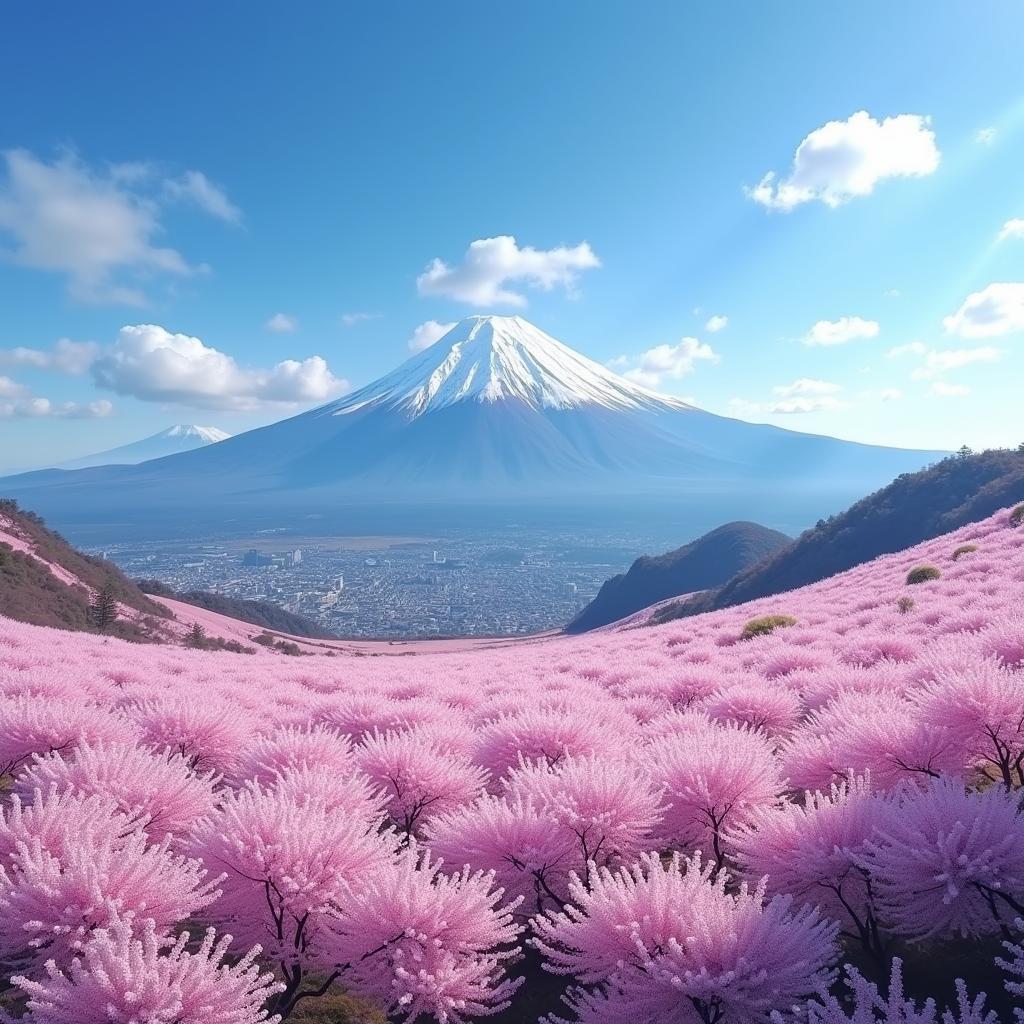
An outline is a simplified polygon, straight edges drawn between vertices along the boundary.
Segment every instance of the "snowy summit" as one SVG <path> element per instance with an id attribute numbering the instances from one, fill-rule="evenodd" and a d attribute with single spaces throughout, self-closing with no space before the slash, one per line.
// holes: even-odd
<path id="1" fill-rule="evenodd" d="M 590 404 L 612 410 L 670 409 L 675 410 L 692 408 L 681 400 L 656 393 L 632 383 L 568 347 L 520 316 L 480 315 L 463 319 L 438 341 L 385 376 L 332 405 L 331 410 L 336 416 L 375 406 L 404 410 L 412 418 L 465 401 L 488 403 L 515 400 L 535 409 L 571 409 Z"/>
<path id="2" fill-rule="evenodd" d="M 109 465 L 133 465 L 170 455 L 188 451 L 226 440 L 233 435 L 216 427 L 187 424 L 177 424 L 150 436 L 112 449 L 89 455 L 61 464 L 58 468 L 70 470 Z"/>

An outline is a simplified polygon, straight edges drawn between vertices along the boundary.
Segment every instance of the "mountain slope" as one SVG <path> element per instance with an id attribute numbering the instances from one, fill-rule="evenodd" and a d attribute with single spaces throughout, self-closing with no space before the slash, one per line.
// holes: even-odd
<path id="1" fill-rule="evenodd" d="M 0 500 L 0 615 L 35 624 L 98 633 L 90 608 L 100 590 L 109 593 L 119 605 L 119 618 L 109 632 L 127 639 L 157 640 L 166 638 L 168 610 L 148 597 L 111 563 L 85 555 L 71 547 L 63 538 L 48 529 L 39 517 L 18 507 L 14 501 Z"/>
<path id="2" fill-rule="evenodd" d="M 64 462 L 55 468 L 66 470 L 71 470 L 108 465 L 129 465 L 191 450 L 228 439 L 232 435 L 215 427 L 179 424 L 141 440 L 101 452 Z"/>
<path id="3" fill-rule="evenodd" d="M 717 520 L 737 517 L 753 499 L 764 514 L 785 504 L 806 518 L 834 509 L 901 473 L 933 461 L 937 454 L 868 446 L 721 417 L 639 387 L 573 351 L 519 317 L 469 317 L 428 350 L 413 357 L 389 375 L 337 402 L 203 448 L 134 466 L 110 466 L 71 473 L 52 471 L 5 478 L 2 490 L 61 522 L 109 521 L 123 509 L 133 523 L 202 512 L 215 521 L 258 515 L 334 513 L 341 505 L 386 506 L 393 511 L 429 501 L 463 511 L 471 505 L 550 504 L 630 500 L 647 496 L 668 502 L 713 503 Z"/>
<path id="4" fill-rule="evenodd" d="M 316 639 L 331 638 L 332 634 L 318 626 L 314 621 L 301 615 L 295 614 L 268 602 L 234 598 L 219 594 L 198 590 L 179 592 L 159 580 L 149 579 L 140 579 L 134 581 L 143 593 L 159 598 L 168 598 L 216 613 L 229 618 L 296 636 Z"/>
<path id="5" fill-rule="evenodd" d="M 861 500 L 845 512 L 823 521 L 763 562 L 739 574 L 721 588 L 657 610 L 650 619 L 651 624 L 731 606 L 816 582 L 882 555 L 907 548 L 991 515 L 998 509 L 1024 501 L 1024 450 L 991 450 L 966 456 L 954 455 L 920 472 L 902 475 L 886 487 Z"/>
<path id="6" fill-rule="evenodd" d="M 751 522 L 733 522 L 720 527 L 685 546 L 659 556 L 645 556 L 636 560 L 627 572 L 607 580 L 597 595 L 565 629 L 570 633 L 583 632 L 617 621 L 654 604 L 676 596 L 717 587 L 791 543 L 791 537 Z"/>

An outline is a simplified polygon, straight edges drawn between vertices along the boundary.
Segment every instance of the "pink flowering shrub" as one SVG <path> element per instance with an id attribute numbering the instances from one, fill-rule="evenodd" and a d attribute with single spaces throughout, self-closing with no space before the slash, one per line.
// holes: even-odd
<path id="1" fill-rule="evenodd" d="M 95 931 L 64 972 L 52 960 L 46 965 L 46 976 L 36 982 L 18 976 L 14 983 L 29 997 L 26 1024 L 182 1024 L 272 1024 L 279 1019 L 268 1015 L 263 1006 L 276 990 L 271 974 L 262 974 L 256 962 L 260 949 L 256 947 L 232 965 L 223 964 L 231 937 L 217 941 L 211 929 L 195 952 L 186 951 L 189 935 L 184 931 L 172 944 L 160 937 L 151 921 L 146 921 L 137 934 L 128 921 L 115 919 L 106 928 Z"/>
<path id="2" fill-rule="evenodd" d="M 428 820 L 425 826 L 425 841 L 435 854 L 452 866 L 470 866 L 475 869 L 493 872 L 498 883 L 509 896 L 520 900 L 525 915 L 562 905 L 567 895 L 568 873 L 578 854 L 578 846 L 550 812 L 537 807 L 529 796 L 502 797 L 484 796 L 470 804 Z"/>
<path id="3" fill-rule="evenodd" d="M 668 736 L 653 743 L 645 754 L 645 768 L 654 782 L 664 788 L 665 811 L 661 834 L 665 846 L 704 851 L 723 864 L 727 829 L 736 825 L 754 808 L 773 805 L 778 799 L 783 787 L 778 763 L 767 740 L 762 734 L 743 727 L 726 725 Z"/>
<path id="4" fill-rule="evenodd" d="M 881 953 L 881 936 L 870 875 L 861 863 L 889 799 L 872 791 L 867 778 L 852 778 L 841 784 L 834 784 L 829 794 L 807 793 L 802 804 L 786 801 L 779 806 L 753 809 L 743 824 L 730 835 L 730 847 L 745 876 L 755 884 L 764 877 L 769 894 L 790 894 L 799 905 L 816 906 L 842 926 L 844 933 L 872 952 Z"/>
<path id="5" fill-rule="evenodd" d="M 401 832 L 408 838 L 416 832 L 424 816 L 431 813 L 439 814 L 472 800 L 482 792 L 487 781 L 487 771 L 462 757 L 445 752 L 423 734 L 412 732 L 388 732 L 383 734 L 375 733 L 364 738 L 355 755 L 357 766 L 387 798 L 386 812 Z"/>
<path id="6" fill-rule="evenodd" d="M 22 793 L 55 791 L 86 796 L 95 795 L 112 799 L 129 820 L 139 823 L 153 840 L 184 835 L 197 819 L 212 811 L 215 798 L 214 787 L 216 780 L 212 772 L 198 773 L 190 769 L 183 755 L 164 752 L 158 753 L 133 745 L 99 742 L 80 745 L 69 752 L 39 756 L 19 777 L 17 790 Z"/>
<path id="7" fill-rule="evenodd" d="M 16 771 L 36 754 L 71 750 L 81 742 L 102 740 L 132 742 L 136 733 L 127 722 L 97 706 L 62 700 L 57 701 L 40 696 L 0 696 L 0 776 Z"/>
<path id="8" fill-rule="evenodd" d="M 1001 922 L 1009 923 L 1024 912 L 1024 819 L 1017 796 L 997 787 L 974 793 L 955 780 L 937 779 L 926 790 L 908 789 L 887 805 L 859 863 L 869 873 L 881 916 L 893 932 L 917 940 L 946 935 L 982 936 L 999 932 Z"/>
<path id="9" fill-rule="evenodd" d="M 554 826 L 564 837 L 565 844 L 572 852 L 569 867 L 584 874 L 590 861 L 603 865 L 628 862 L 652 846 L 665 809 L 661 804 L 661 792 L 649 778 L 637 772 L 635 766 L 626 760 L 600 758 L 592 755 L 583 757 L 569 756 L 554 766 L 542 761 L 531 764 L 524 763 L 504 779 L 506 794 L 531 801 L 552 819 Z"/>
<path id="10" fill-rule="evenodd" d="M 820 918 L 814 909 L 792 910 L 788 897 L 765 898 L 764 889 L 727 891 L 724 871 L 712 881 L 710 865 L 702 865 L 699 855 L 685 862 L 677 855 L 665 866 L 654 855 L 645 855 L 632 870 L 593 869 L 586 884 L 574 877 L 570 887 L 571 901 L 564 911 L 535 919 L 536 944 L 553 972 L 570 974 L 586 986 L 572 990 L 566 1000 L 575 1020 L 585 1024 L 637 1018 L 655 1024 L 725 1020 L 751 1022 L 764 1019 L 772 1010 L 784 1010 L 829 982 L 831 964 L 837 955 L 836 926 Z"/>
<path id="11" fill-rule="evenodd" d="M 462 1024 L 480 1015 L 489 1015 L 506 1008 L 522 980 L 504 978 L 505 963 L 515 956 L 515 941 L 521 929 L 513 921 L 514 904 L 501 906 L 502 890 L 494 888 L 494 874 L 465 869 L 452 875 L 440 874 L 441 862 L 431 862 L 429 855 L 410 849 L 372 873 L 333 912 L 326 944 L 341 979 L 354 992 L 373 998 L 389 1012 L 409 1021 L 428 1015 L 445 1024 Z"/>
<path id="12" fill-rule="evenodd" d="M 956 980 L 957 1006 L 944 1009 L 940 1019 L 934 999 L 927 999 L 921 1004 L 905 996 L 901 960 L 894 957 L 887 983 L 888 994 L 883 997 L 877 985 L 867 979 L 852 965 L 846 968 L 844 983 L 849 992 L 851 1005 L 849 1009 L 833 996 L 809 1001 L 804 1009 L 808 1021 L 816 1024 L 917 1024 L 946 1024 L 998 1024 L 998 1016 L 992 1011 L 986 1011 L 984 993 L 971 1000 L 963 979 Z M 781 1023 L 781 1016 L 777 1015 L 772 1020 Z"/>
<path id="13" fill-rule="evenodd" d="M 106 826 L 96 821 L 57 851 L 47 849 L 39 838 L 21 843 L 7 865 L 0 868 L 0 954 L 7 959 L 30 957 L 35 960 L 69 958 L 95 928 L 104 928 L 120 915 L 136 915 L 151 920 L 160 933 L 211 904 L 218 897 L 217 879 L 206 880 L 207 872 L 201 862 L 173 854 L 166 846 L 149 846 L 142 831 L 121 832 L 114 818 Z"/>

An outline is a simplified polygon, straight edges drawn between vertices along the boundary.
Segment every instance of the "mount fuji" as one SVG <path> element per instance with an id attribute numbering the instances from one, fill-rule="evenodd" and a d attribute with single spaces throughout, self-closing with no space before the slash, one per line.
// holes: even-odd
<path id="1" fill-rule="evenodd" d="M 178 424 L 143 439 L 101 452 L 60 463 L 58 469 L 70 470 L 109 465 L 133 465 L 156 458 L 191 450 L 228 439 L 232 435 L 218 428 L 186 424 Z"/>
<path id="2" fill-rule="evenodd" d="M 870 446 L 726 418 L 643 388 L 576 352 L 520 317 L 472 316 L 458 323 L 440 340 L 383 377 L 341 399 L 277 423 L 190 451 L 131 466 L 24 474 L 0 481 L 0 491 L 64 524 L 73 516 L 99 521 L 113 510 L 130 512 L 204 510 L 242 517 L 254 510 L 328 514 L 356 505 L 408 510 L 417 505 L 514 507 L 551 503 L 565 507 L 610 502 L 715 503 L 715 516 L 749 513 L 751 501 L 798 507 L 807 522 L 939 457 L 939 453 Z"/>

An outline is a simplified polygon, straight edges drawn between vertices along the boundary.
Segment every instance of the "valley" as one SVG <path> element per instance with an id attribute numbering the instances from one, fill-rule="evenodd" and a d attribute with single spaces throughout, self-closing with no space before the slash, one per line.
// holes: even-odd
<path id="1" fill-rule="evenodd" d="M 188 541 L 130 541 L 86 549 L 89 553 L 110 559 L 132 579 L 155 578 L 179 591 L 202 590 L 235 598 L 266 601 L 307 617 L 338 637 L 397 639 L 446 636 L 474 637 L 531 634 L 563 626 L 593 598 L 607 578 L 625 568 L 637 552 L 659 540 L 635 531 L 584 533 L 553 529 L 450 531 L 442 538 L 429 539 L 301 535 L 284 530 L 242 538 L 205 538 L 199 535 Z"/>

